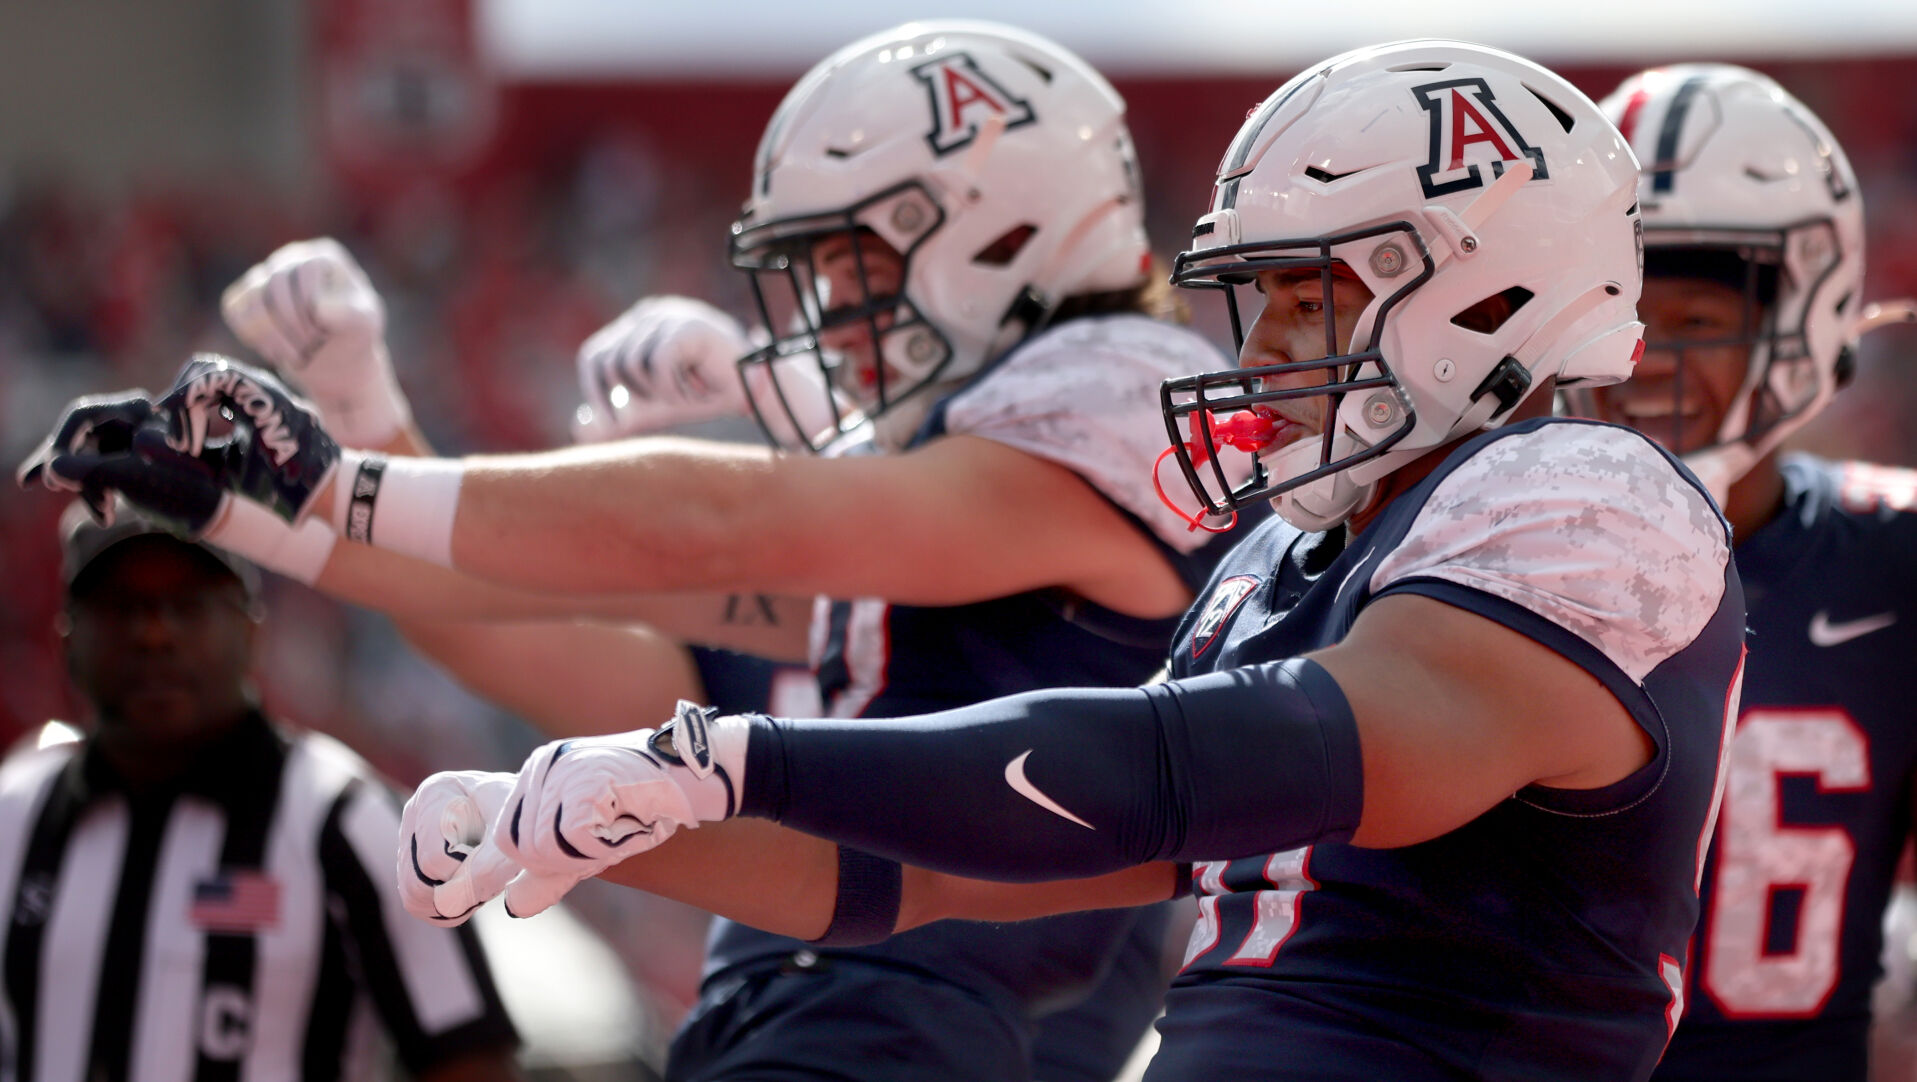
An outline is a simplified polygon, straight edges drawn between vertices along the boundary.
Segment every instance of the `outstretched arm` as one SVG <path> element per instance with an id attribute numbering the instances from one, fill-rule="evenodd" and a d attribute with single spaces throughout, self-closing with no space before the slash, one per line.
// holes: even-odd
<path id="1" fill-rule="evenodd" d="M 1147 861 L 1229 859 L 1334 839 L 1383 848 L 1413 844 L 1455 829 L 1532 782 L 1588 789 L 1616 782 L 1648 762 L 1655 749 L 1612 693 L 1571 661 L 1498 622 L 1425 597 L 1394 593 L 1366 607 L 1343 643 L 1311 655 L 1133 689 L 1043 691 L 897 722 L 774 721 L 754 724 L 744 761 L 743 814 L 761 815 L 886 856 L 960 875 L 1017 880 L 1097 874 Z"/>
<path id="2" fill-rule="evenodd" d="M 613 624 L 640 623 L 679 639 L 785 661 L 804 662 L 813 598 L 735 592 L 597 596 L 584 594 L 554 594 L 504 587 L 440 566 L 362 545 L 336 544 L 310 584 L 333 598 L 385 613 L 408 628 L 415 622 L 554 623 L 580 619 Z"/>
<path id="3" fill-rule="evenodd" d="M 397 624 L 412 646 L 448 671 L 472 692 L 515 714 L 551 738 L 623 731 L 670 713 L 678 699 L 706 702 L 706 690 L 685 646 L 646 627 L 566 623 L 562 624 L 405 621 Z"/>
<path id="4" fill-rule="evenodd" d="M 959 604 L 1060 584 L 1124 613 L 1157 618 L 1183 609 L 1189 592 L 1143 534 L 1072 471 L 990 440 L 958 435 L 904 454 L 818 458 L 681 439 L 652 438 L 611 445 L 429 465 L 388 463 L 373 501 L 375 517 L 388 502 L 445 509 L 388 521 L 387 539 L 375 525 L 373 542 L 427 553 L 479 578 L 520 588 L 562 593 L 740 590 L 791 595 L 876 596 L 914 604 Z M 313 504 L 344 515 L 339 495 L 322 491 Z M 362 473 L 343 467 L 333 485 L 353 485 Z"/>
<path id="5" fill-rule="evenodd" d="M 1620 780 L 1650 762 L 1654 747 L 1612 692 L 1566 658 L 1494 620 L 1416 594 L 1390 594 L 1367 607 L 1343 644 L 1314 654 L 1130 689 L 1051 689 L 904 719 L 783 720 L 680 709 L 666 728 L 549 744 L 536 751 L 488 815 L 490 841 L 503 863 L 559 888 L 520 891 L 516 912 L 550 903 L 565 886 L 658 845 L 685 828 L 744 816 L 765 818 L 879 857 L 962 879 L 1026 883 L 1107 876 L 1156 862 L 1234 859 L 1328 840 L 1397 847 L 1436 837 L 1481 814 L 1530 783 L 1594 789 Z M 758 883 L 762 869 L 720 853 L 715 873 Z M 897 897 L 880 878 L 855 887 L 873 898 Z M 407 814 L 436 823 L 428 807 Z M 505 884 L 487 879 L 482 899 Z M 470 891 L 450 911 L 470 906 Z"/>
<path id="6" fill-rule="evenodd" d="M 844 945 L 874 941 L 894 932 L 940 919 L 1017 920 L 1077 910 L 1146 904 L 1172 896 L 1180 880 L 1179 869 L 1168 864 L 1140 867 L 1090 879 L 1031 884 L 996 883 L 899 866 L 763 820 L 736 819 L 661 838 L 658 848 L 611 867 L 528 874 L 494 839 L 509 839 L 525 816 L 515 775 L 478 772 L 442 772 L 426 779 L 408 801 L 401 822 L 397 871 L 400 899 L 411 913 L 439 924 L 460 924 L 485 900 L 503 891 L 508 912 L 523 917 L 541 911 L 585 875 L 602 873 L 609 880 L 686 903 L 776 933 Z M 567 742 L 585 754 L 612 746 L 607 740 Z M 884 906 L 874 907 L 866 894 L 883 882 Z"/>
<path id="7" fill-rule="evenodd" d="M 537 911 L 575 883 L 672 839 L 679 828 L 762 818 L 937 876 L 1020 885 L 1080 879 L 1133 888 L 1165 879 L 1136 869 L 1174 862 L 1232 859 L 1331 840 L 1391 848 L 1434 838 L 1478 816 L 1531 783 L 1586 790 L 1615 783 L 1650 763 L 1655 746 L 1610 690 L 1572 661 L 1499 622 L 1418 594 L 1388 594 L 1367 606 L 1342 644 L 1310 655 L 1128 689 L 1052 689 L 907 719 L 783 720 L 680 709 L 669 727 L 542 746 L 484 815 L 488 866 L 525 872 L 513 885 L 463 866 L 461 894 L 409 900 L 415 913 L 453 915 L 503 888 L 516 912 Z M 698 883 L 799 884 L 809 899 L 830 868 L 814 843 L 743 853 L 693 842 L 697 871 L 653 871 Z M 896 915 L 905 903 L 897 877 L 858 875 L 838 887 L 838 906 Z M 980 889 L 961 912 L 999 903 L 1038 910 L 1077 893 Z M 959 886 L 932 878 L 926 899 L 957 898 Z M 440 823 L 430 803 L 408 807 L 409 822 Z M 926 901 L 920 913 L 948 915 L 944 901 Z"/>
<path id="8" fill-rule="evenodd" d="M 192 360 L 156 410 L 168 431 L 140 430 L 131 453 L 51 451 L 51 474 L 70 486 L 112 487 L 200 528 L 221 528 L 249 498 L 291 522 L 315 515 L 349 538 L 449 566 L 501 585 L 550 593 L 614 594 L 729 590 L 795 596 L 878 597 L 912 604 L 960 604 L 1056 585 L 1127 615 L 1156 618 L 1182 611 L 1190 590 L 1148 536 L 1076 472 L 1006 444 L 975 436 L 941 438 L 906 454 L 813 458 L 701 441 L 657 438 L 531 454 L 455 461 L 373 457 L 339 450 L 311 412 L 271 376 L 216 356 Z M 203 439 L 212 414 L 222 408 L 243 412 L 246 439 L 223 443 Z"/>
<path id="9" fill-rule="evenodd" d="M 831 924 L 838 892 L 838 847 L 831 842 L 762 820 L 740 819 L 677 835 L 658 849 L 609 868 L 600 878 L 683 902 L 764 930 L 808 940 L 820 938 Z M 1179 877 L 1174 864 L 1152 864 L 1092 878 L 1021 884 L 971 879 L 908 866 L 902 870 L 900 904 L 895 932 L 943 919 L 1012 921 L 1083 910 L 1148 904 L 1172 897 Z"/>

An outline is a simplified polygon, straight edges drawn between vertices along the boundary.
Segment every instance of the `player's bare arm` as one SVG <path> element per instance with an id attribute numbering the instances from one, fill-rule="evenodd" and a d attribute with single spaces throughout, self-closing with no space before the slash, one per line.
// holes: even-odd
<path id="1" fill-rule="evenodd" d="M 607 595 L 550 593 L 502 586 L 438 565 L 367 546 L 336 544 L 313 585 L 334 598 L 382 612 L 404 622 L 554 623 L 578 619 L 608 623 L 640 623 L 684 641 L 733 649 L 772 659 L 802 661 L 806 654 L 806 631 L 814 599 L 743 591 L 698 593 Z"/>
<path id="2" fill-rule="evenodd" d="M 504 458 L 465 460 L 449 550 L 454 567 L 483 579 L 526 589 L 570 593 L 728 589 L 844 597 L 879 596 L 910 604 L 956 604 L 1058 584 L 1126 615 L 1157 617 L 1177 613 L 1188 600 L 1188 591 L 1144 536 L 1070 470 L 987 440 L 962 436 L 939 440 L 909 454 L 822 459 L 667 438 Z M 979 551 L 1000 549 L 1007 535 L 1029 539 L 988 561 L 975 559 Z M 315 495 L 319 508 L 336 499 L 330 488 Z M 1141 581 L 1140 565 L 1159 569 Z"/>
<path id="3" fill-rule="evenodd" d="M 139 424 L 120 418 L 128 446 L 98 447 L 72 434 L 95 429 L 93 414 L 127 405 L 78 402 L 23 468 L 23 478 L 114 490 L 224 545 L 246 520 L 300 522 L 316 514 L 346 535 L 520 589 L 560 593 L 721 591 L 846 597 L 878 596 L 909 604 L 957 604 L 1058 585 L 1126 616 L 1172 616 L 1188 599 L 1188 588 L 1146 535 L 1072 470 L 990 439 L 955 435 L 903 454 L 824 459 L 694 441 L 657 438 L 503 458 L 460 461 L 374 458 L 340 450 L 308 407 L 271 375 L 210 354 L 185 366 L 173 391 Z M 222 409 L 245 415 L 247 436 L 239 442 L 208 439 L 211 417 Z M 989 562 L 975 556 L 996 547 L 1005 549 Z"/>
<path id="4" fill-rule="evenodd" d="M 1583 669 L 1536 641 L 1487 618 L 1423 596 L 1393 594 L 1364 609 L 1345 641 L 1311 656 L 1334 677 L 1350 703 L 1363 752 L 1364 805 L 1354 844 L 1387 847 L 1414 844 L 1455 829 L 1529 784 L 1586 790 L 1618 782 L 1651 761 L 1656 746 L 1619 701 Z"/>
<path id="5" fill-rule="evenodd" d="M 832 843 L 765 820 L 739 819 L 677 835 L 658 849 L 608 868 L 600 878 L 676 900 L 764 930 L 806 939 L 819 939 L 831 924 L 838 891 L 838 847 Z M 1170 898 L 1178 882 L 1176 867 L 1162 863 L 1137 867 L 1089 879 L 1017 884 L 967 878 L 910 866 L 903 867 L 896 932 L 944 919 L 1015 921 L 1074 911 L 1148 904 Z"/>
<path id="6" fill-rule="evenodd" d="M 696 666 L 682 644 L 643 625 L 411 621 L 395 622 L 414 647 L 455 676 L 464 686 L 524 720 L 549 737 L 581 736 L 622 730 L 670 712 L 678 699 L 705 701 L 706 693 Z"/>

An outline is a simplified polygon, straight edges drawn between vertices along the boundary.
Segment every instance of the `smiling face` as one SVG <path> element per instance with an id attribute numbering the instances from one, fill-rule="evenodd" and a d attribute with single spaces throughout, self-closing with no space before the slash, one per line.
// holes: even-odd
<path id="1" fill-rule="evenodd" d="M 1599 418 L 1639 430 L 1675 453 L 1687 454 L 1717 443 L 1723 423 L 1745 380 L 1750 357 L 1749 320 L 1743 290 L 1715 279 L 1687 277 L 1647 277 L 1637 311 L 1646 328 L 1644 353 L 1629 381 L 1592 392 Z"/>

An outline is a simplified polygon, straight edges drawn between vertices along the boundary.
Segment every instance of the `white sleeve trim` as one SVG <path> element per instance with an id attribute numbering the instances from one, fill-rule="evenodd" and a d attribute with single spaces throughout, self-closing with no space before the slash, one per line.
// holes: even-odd
<path id="1" fill-rule="evenodd" d="M 1719 607 L 1730 550 L 1727 527 L 1710 501 L 1643 437 L 1626 429 L 1596 424 L 1556 424 L 1493 441 L 1445 476 L 1419 511 L 1406 537 L 1382 560 L 1369 581 L 1374 593 L 1406 578 L 1438 578 L 1511 601 L 1571 631 L 1598 648 L 1637 683 L 1659 664 L 1694 640 Z"/>

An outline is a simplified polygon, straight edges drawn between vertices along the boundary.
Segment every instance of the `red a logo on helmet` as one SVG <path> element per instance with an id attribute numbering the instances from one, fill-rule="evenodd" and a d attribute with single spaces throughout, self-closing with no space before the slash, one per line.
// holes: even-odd
<path id="1" fill-rule="evenodd" d="M 1003 116 L 1007 130 L 1033 122 L 1036 118 L 1029 103 L 1014 96 L 981 70 L 967 53 L 953 53 L 920 65 L 912 71 L 925 85 L 930 97 L 933 125 L 926 137 L 936 157 L 948 154 L 969 144 L 978 134 L 980 125 L 989 115 Z"/>
<path id="2" fill-rule="evenodd" d="M 1533 179 L 1549 179 L 1544 152 L 1529 143 L 1505 116 L 1484 79 L 1474 77 L 1449 80 L 1413 87 L 1413 93 L 1429 115 L 1429 152 L 1426 164 L 1416 169 L 1426 198 L 1482 187 L 1503 174 L 1505 162 L 1529 159 L 1533 167 Z"/>

